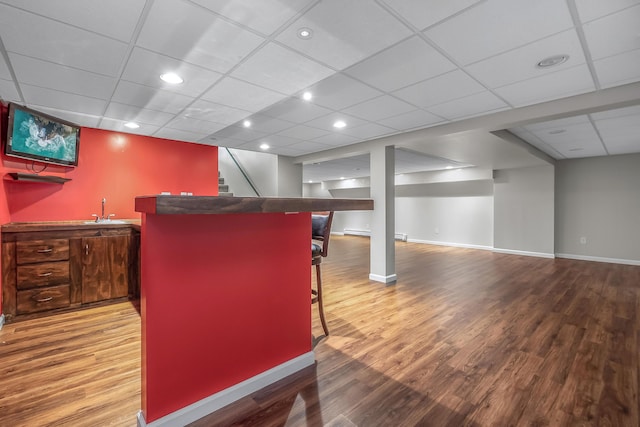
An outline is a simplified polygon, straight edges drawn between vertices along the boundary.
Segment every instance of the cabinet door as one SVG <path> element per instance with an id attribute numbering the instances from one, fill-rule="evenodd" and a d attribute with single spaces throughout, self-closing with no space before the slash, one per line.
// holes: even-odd
<path id="1" fill-rule="evenodd" d="M 129 251 L 130 235 L 118 236 L 89 237 L 82 239 L 82 303 L 87 303 L 122 297 L 126 297 L 128 293 L 128 279 Z"/>

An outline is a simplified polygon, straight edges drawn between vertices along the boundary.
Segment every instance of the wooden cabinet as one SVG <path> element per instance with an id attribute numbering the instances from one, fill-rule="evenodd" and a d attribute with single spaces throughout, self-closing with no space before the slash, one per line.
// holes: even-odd
<path id="1" fill-rule="evenodd" d="M 96 303 L 138 297 L 138 264 L 139 231 L 136 226 L 126 225 L 101 227 L 96 225 L 35 225 L 31 226 L 10 224 L 2 227 L 2 306 L 7 322 L 21 317 L 28 318 L 73 309 Z"/>
<path id="2" fill-rule="evenodd" d="M 82 239 L 82 303 L 88 303 L 116 298 L 127 297 L 129 290 L 129 258 L 130 236 L 125 236 L 91 237 Z"/>

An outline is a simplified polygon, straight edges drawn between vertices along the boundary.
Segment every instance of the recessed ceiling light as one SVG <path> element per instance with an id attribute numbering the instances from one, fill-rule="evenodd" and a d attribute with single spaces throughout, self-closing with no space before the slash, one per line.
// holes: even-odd
<path id="1" fill-rule="evenodd" d="M 344 121 L 340 120 L 334 122 L 333 127 L 340 129 L 346 127 L 346 123 Z"/>
<path id="2" fill-rule="evenodd" d="M 167 73 L 165 73 L 161 75 L 160 76 L 161 79 L 167 83 L 172 84 L 179 84 L 183 82 L 184 81 L 180 76 L 175 73 L 171 72 Z"/>
<path id="3" fill-rule="evenodd" d="M 566 132 L 566 130 L 564 129 L 556 129 L 558 130 L 553 130 L 548 132 L 548 134 L 553 135 L 560 134 Z"/>
<path id="4" fill-rule="evenodd" d="M 309 28 L 304 27 L 299 29 L 298 30 L 297 34 L 299 38 L 304 39 L 308 39 L 312 38 L 313 34 L 313 31 Z"/>
<path id="5" fill-rule="evenodd" d="M 123 125 L 126 127 L 132 129 L 136 129 L 140 127 L 141 126 L 136 123 L 132 122 L 128 122 Z"/>
<path id="6" fill-rule="evenodd" d="M 344 180 L 346 178 L 342 176 L 341 178 L 340 176 L 340 180 Z"/>
<path id="7" fill-rule="evenodd" d="M 308 183 L 313 183 L 313 180 L 309 180 Z"/>
<path id="8" fill-rule="evenodd" d="M 304 92 L 302 96 L 303 100 L 308 101 L 309 101 L 313 98 L 313 94 L 311 92 L 307 91 L 305 92 Z"/>
<path id="9" fill-rule="evenodd" d="M 447 165 L 445 169 L 449 169 L 447 170 L 453 169 L 453 166 L 449 165 L 448 167 Z"/>
<path id="10" fill-rule="evenodd" d="M 250 120 L 244 120 L 243 122 L 243 126 L 246 128 L 250 127 L 252 123 L 251 122 Z"/>
<path id="11" fill-rule="evenodd" d="M 260 149 L 265 150 L 269 149 L 271 147 L 266 143 L 262 143 L 259 147 Z"/>
<path id="12" fill-rule="evenodd" d="M 562 55 L 557 55 L 546 58 L 542 60 L 537 63 L 537 67 L 542 68 L 546 68 L 554 66 L 561 64 L 565 62 L 569 59 L 569 55 L 564 54 Z"/>

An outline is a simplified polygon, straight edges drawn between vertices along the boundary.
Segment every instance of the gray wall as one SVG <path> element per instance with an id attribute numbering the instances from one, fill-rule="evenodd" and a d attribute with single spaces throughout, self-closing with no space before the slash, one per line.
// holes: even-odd
<path id="1" fill-rule="evenodd" d="M 494 180 L 494 236 L 493 245 L 496 250 L 503 250 L 507 252 L 520 252 L 552 257 L 554 253 L 554 166 L 541 166 L 516 169 L 510 169 L 495 171 Z"/>
<path id="2" fill-rule="evenodd" d="M 558 161 L 556 168 L 556 252 L 561 256 L 580 257 L 586 259 L 590 257 L 624 260 L 640 261 L 640 154 L 633 154 Z M 580 241 L 581 237 L 585 238 L 583 245 Z"/>
<path id="3" fill-rule="evenodd" d="M 282 197 L 302 197 L 302 182 L 303 178 L 302 171 L 302 164 L 297 164 L 293 163 L 292 158 L 284 156 L 277 156 L 277 196 Z"/>

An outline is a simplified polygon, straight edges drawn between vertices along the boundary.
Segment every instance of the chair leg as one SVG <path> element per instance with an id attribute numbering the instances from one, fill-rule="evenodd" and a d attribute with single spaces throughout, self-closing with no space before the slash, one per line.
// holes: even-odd
<path id="1" fill-rule="evenodd" d="M 324 313 L 322 293 L 322 284 L 321 275 L 320 264 L 316 264 L 317 299 L 319 311 L 320 320 L 325 334 L 327 336 L 329 335 L 329 331 L 325 320 Z"/>

